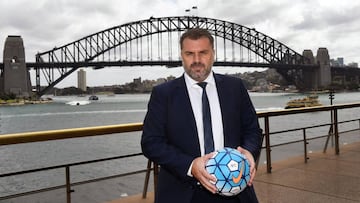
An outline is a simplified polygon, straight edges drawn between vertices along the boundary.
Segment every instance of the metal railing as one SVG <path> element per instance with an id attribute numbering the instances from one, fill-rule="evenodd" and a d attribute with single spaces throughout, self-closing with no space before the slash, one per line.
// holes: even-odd
<path id="1" fill-rule="evenodd" d="M 297 142 L 304 142 L 304 159 L 307 163 L 307 145 L 309 140 L 333 136 L 335 140 L 335 153 L 340 154 L 339 143 L 339 130 L 338 125 L 342 123 L 351 122 L 359 122 L 359 127 L 357 128 L 348 130 L 343 132 L 360 130 L 360 117 L 359 118 L 338 122 L 338 110 L 343 109 L 356 108 L 360 107 L 360 103 L 353 103 L 351 104 L 347 104 L 326 106 L 294 109 L 264 112 L 259 112 L 257 117 L 264 119 L 264 131 L 263 135 L 265 142 L 263 148 L 266 152 L 266 162 L 267 172 L 271 174 L 271 152 L 272 148 Z M 33 132 L 6 134 L 0 135 L 0 146 L 23 143 L 38 142 L 53 140 L 65 139 L 104 135 L 116 133 L 120 133 L 140 131 L 142 130 L 142 123 L 132 123 L 126 124 L 79 128 Z M 72 186 L 79 185 L 102 180 L 142 173 L 146 173 L 143 193 L 143 197 L 146 197 L 147 188 L 150 172 L 153 171 L 156 177 L 158 168 L 156 164 L 152 167 L 152 163 L 148 162 L 147 168 L 143 170 L 134 171 L 126 173 L 78 182 L 71 183 L 70 178 L 70 168 L 75 166 L 117 159 L 129 158 L 130 157 L 140 156 L 144 155 L 140 151 L 139 153 L 129 154 L 121 156 L 115 156 L 113 157 L 73 163 L 45 167 L 29 170 L 0 174 L 0 178 L 44 171 L 62 168 L 65 168 L 65 185 L 61 185 L 17 194 L 0 197 L 0 200 L 8 199 L 31 194 L 63 188 L 66 188 L 66 198 L 68 203 L 72 202 L 71 201 Z M 321 111 L 331 111 L 332 118 L 330 123 L 323 124 L 272 132 L 270 130 L 270 118 L 280 116 L 316 112 L 320 112 Z M 302 131 L 303 135 L 303 139 L 294 141 L 281 143 L 274 145 L 270 145 L 270 136 L 276 134 L 290 132 L 294 131 Z M 330 126 L 330 129 L 328 134 L 310 138 L 307 138 L 306 131 L 308 129 L 321 127 Z M 154 188 L 156 191 L 156 178 L 154 178 Z"/>
<path id="2" fill-rule="evenodd" d="M 287 132 L 297 131 L 302 130 L 303 132 L 303 139 L 295 142 L 304 142 L 304 153 L 305 161 L 306 163 L 308 158 L 307 156 L 307 152 L 306 148 L 309 140 L 306 136 L 306 129 L 314 128 L 317 127 L 330 126 L 329 134 L 320 136 L 311 139 L 318 139 L 326 136 L 329 138 L 333 136 L 335 141 L 335 153 L 338 155 L 340 151 L 339 146 L 339 130 L 338 125 L 339 127 L 340 122 L 338 122 L 338 110 L 344 109 L 355 108 L 360 107 L 360 103 L 351 103 L 349 104 L 345 104 L 325 106 L 293 109 L 282 110 L 276 111 L 262 112 L 258 113 L 258 117 L 264 119 L 264 134 L 263 134 L 265 141 L 265 146 L 266 154 L 266 158 L 267 172 L 271 173 L 272 168 L 271 155 L 271 148 L 282 145 L 290 144 L 295 143 L 293 142 L 285 142 L 281 144 L 273 145 L 270 144 L 270 135 Z M 332 116 L 331 123 L 314 126 L 314 125 L 306 127 L 300 128 L 291 129 L 282 131 L 274 132 L 270 132 L 270 117 L 282 116 L 287 115 L 305 113 L 320 112 L 323 111 L 330 111 Z M 340 123 L 359 121 L 359 127 L 356 129 L 352 129 L 351 131 L 360 130 L 360 118 L 359 118 L 354 120 L 354 119 L 346 121 Z"/>
<path id="3" fill-rule="evenodd" d="M 140 131 L 142 130 L 142 123 L 132 123 L 130 124 L 125 124 L 78 128 L 32 132 L 18 133 L 0 135 L 0 146 L 5 145 L 45 141 L 75 138 L 94 136 L 104 135 L 116 133 L 120 133 Z M 0 174 L 0 178 L 31 173 L 33 173 L 63 168 L 65 169 L 65 185 L 62 185 L 26 192 L 0 197 L 0 200 L 8 199 L 43 192 L 54 190 L 62 188 L 66 188 L 66 193 L 67 203 L 71 203 L 71 193 L 74 191 L 70 188 L 74 186 L 109 179 L 132 175 L 140 173 L 145 173 L 148 169 L 141 170 L 105 177 L 92 179 L 90 180 L 71 183 L 70 178 L 70 167 L 93 163 L 139 156 L 143 155 L 141 152 L 133 154 L 128 154 L 126 155 L 80 162 L 58 165 L 14 172 L 8 173 Z"/>

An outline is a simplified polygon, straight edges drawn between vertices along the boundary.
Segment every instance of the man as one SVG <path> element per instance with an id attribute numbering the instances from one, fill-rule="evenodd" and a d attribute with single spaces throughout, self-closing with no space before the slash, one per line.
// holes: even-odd
<path id="1" fill-rule="evenodd" d="M 155 196 L 155 203 L 215 203 L 236 202 L 249 203 L 258 202 L 252 184 L 255 174 L 255 160 L 259 154 L 261 143 L 261 129 L 259 128 L 257 116 L 246 89 L 240 79 L 228 76 L 212 73 L 212 67 L 215 55 L 214 46 L 214 39 L 208 31 L 200 28 L 193 28 L 183 34 L 180 40 L 182 62 L 185 72 L 181 77 L 154 87 L 148 105 L 148 111 L 145 117 L 141 143 L 143 152 L 145 156 L 160 166 L 157 189 Z M 205 129 L 207 121 L 203 119 L 202 97 L 205 91 L 209 102 L 211 118 L 211 146 L 214 151 L 225 147 L 236 148 L 247 157 L 251 165 L 251 178 L 247 188 L 238 195 L 233 197 L 224 197 L 216 194 L 217 189 L 212 182 L 217 180 L 207 172 L 205 168 L 206 161 L 214 154 L 205 151 L 208 147 L 207 136 L 209 130 Z M 199 87 L 201 82 L 206 82 L 205 87 Z"/>

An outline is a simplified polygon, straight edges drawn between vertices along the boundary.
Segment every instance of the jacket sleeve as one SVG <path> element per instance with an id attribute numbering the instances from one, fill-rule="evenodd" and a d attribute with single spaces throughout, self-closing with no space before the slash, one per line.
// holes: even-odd
<path id="1" fill-rule="evenodd" d="M 241 89 L 242 98 L 241 105 L 241 127 L 243 136 L 242 141 L 242 147 L 246 149 L 251 152 L 253 156 L 255 161 L 257 160 L 260 153 L 261 148 L 262 134 L 262 130 L 259 126 L 258 119 L 255 109 L 252 103 L 249 95 L 245 87 L 242 86 Z"/>
<path id="2" fill-rule="evenodd" d="M 145 156 L 149 159 L 153 161 L 179 178 L 188 179 L 187 173 L 193 159 L 194 158 L 183 152 L 169 141 L 168 134 L 169 132 L 167 128 L 169 127 L 168 122 L 167 116 L 168 116 L 169 89 L 162 86 L 158 86 L 153 89 L 148 105 L 148 110 L 144 120 L 143 131 L 141 139 L 141 144 L 142 150 Z"/>

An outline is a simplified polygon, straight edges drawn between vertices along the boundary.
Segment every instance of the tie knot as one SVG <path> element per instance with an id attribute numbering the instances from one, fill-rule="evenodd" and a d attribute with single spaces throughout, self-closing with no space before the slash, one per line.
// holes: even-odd
<path id="1" fill-rule="evenodd" d="M 196 83 L 203 89 L 205 89 L 205 88 L 207 84 L 207 82 L 198 82 L 200 83 Z"/>

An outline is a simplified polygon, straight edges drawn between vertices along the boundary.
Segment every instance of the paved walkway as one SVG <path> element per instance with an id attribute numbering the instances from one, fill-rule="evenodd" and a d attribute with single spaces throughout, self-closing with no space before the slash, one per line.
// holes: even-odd
<path id="1" fill-rule="evenodd" d="M 284 202 L 299 203 L 309 202 L 314 203 L 351 203 L 360 202 L 360 143 L 356 143 L 340 147 L 340 155 L 336 155 L 333 151 L 328 150 L 326 154 L 321 152 L 311 154 L 307 164 L 304 163 L 303 157 L 295 158 L 273 164 L 273 169 L 271 174 L 267 174 L 264 168 L 260 169 L 256 177 L 255 188 L 261 203 L 286 203 Z"/>
<path id="2" fill-rule="evenodd" d="M 353 203 L 360 202 L 360 142 L 341 146 L 340 151 L 340 155 L 335 155 L 334 151 L 329 148 L 326 154 L 321 152 L 309 154 L 309 160 L 305 165 L 303 157 L 297 157 L 286 160 L 273 163 L 272 168 L 272 173 L 266 173 L 266 166 L 259 167 L 254 185 L 260 202 L 263 203 L 325 203 Z M 137 195 L 108 202 L 109 203 L 153 203 L 153 193 L 148 193 L 148 198 L 142 199 L 141 195 Z"/>

